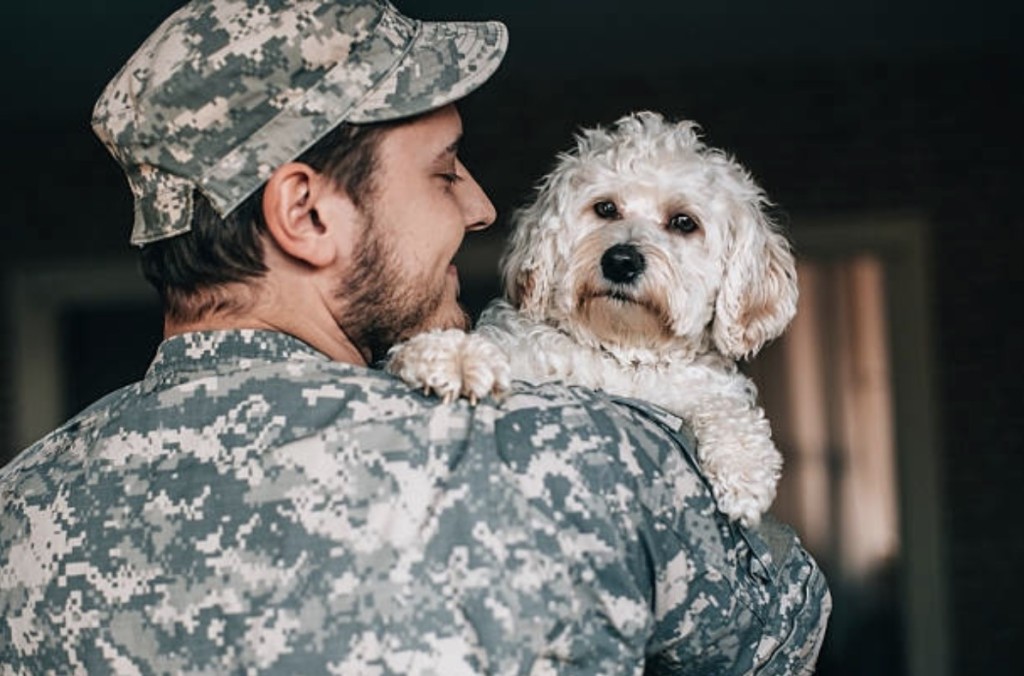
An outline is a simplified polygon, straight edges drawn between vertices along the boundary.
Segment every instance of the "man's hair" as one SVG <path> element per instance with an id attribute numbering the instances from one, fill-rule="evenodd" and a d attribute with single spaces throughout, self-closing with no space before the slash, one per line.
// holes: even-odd
<path id="1" fill-rule="evenodd" d="M 141 251 L 141 265 L 144 276 L 158 291 L 166 317 L 177 322 L 194 322 L 212 313 L 239 311 L 244 309 L 245 299 L 223 292 L 223 285 L 258 278 L 266 273 L 262 237 L 267 231 L 262 205 L 264 191 L 262 187 L 223 219 L 215 210 L 209 200 L 197 190 L 193 192 L 193 215 L 189 232 L 145 245 Z M 388 122 L 363 125 L 341 124 L 296 159 L 330 178 L 338 189 L 342 190 L 360 210 L 374 193 L 373 177 L 377 164 L 376 150 L 383 132 L 399 123 Z"/>

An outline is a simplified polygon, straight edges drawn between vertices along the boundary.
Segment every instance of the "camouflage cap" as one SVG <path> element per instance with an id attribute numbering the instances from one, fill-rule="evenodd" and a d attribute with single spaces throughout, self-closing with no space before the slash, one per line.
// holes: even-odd
<path id="1" fill-rule="evenodd" d="M 262 185 L 277 166 L 292 160 L 342 122 L 363 123 L 396 119 L 427 111 L 461 98 L 485 81 L 498 67 L 507 46 L 507 31 L 500 22 L 423 22 L 405 17 L 384 0 L 193 0 L 170 17 L 148 38 L 104 90 L 93 111 L 93 129 L 124 169 L 135 198 L 135 222 L 130 242 L 139 246 L 190 230 L 193 189 L 201 191 L 224 217 Z"/>

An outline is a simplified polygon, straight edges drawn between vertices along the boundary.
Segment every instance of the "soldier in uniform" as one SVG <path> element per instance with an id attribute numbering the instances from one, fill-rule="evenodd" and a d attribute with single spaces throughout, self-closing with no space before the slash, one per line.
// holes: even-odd
<path id="1" fill-rule="evenodd" d="M 125 171 L 135 198 L 134 244 L 165 305 L 165 339 L 144 379 L 102 398 L 0 469 L 0 674 L 86 673 L 489 674 L 798 674 L 812 671 L 831 605 L 822 573 L 789 529 L 769 521 L 756 532 L 735 525 L 718 512 L 681 421 L 645 404 L 578 388 L 517 385 L 504 401 L 441 403 L 368 366 L 397 341 L 418 330 L 465 325 L 451 260 L 466 233 L 492 223 L 495 210 L 457 155 L 462 122 L 453 103 L 491 76 L 504 54 L 507 33 L 500 23 L 427 23 L 410 19 L 382 0 L 192 0 L 158 28 L 108 86 L 95 107 L 94 128 Z"/>

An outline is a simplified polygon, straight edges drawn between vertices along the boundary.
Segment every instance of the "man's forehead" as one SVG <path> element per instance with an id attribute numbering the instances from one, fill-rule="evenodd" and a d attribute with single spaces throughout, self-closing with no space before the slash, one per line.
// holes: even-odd
<path id="1" fill-rule="evenodd" d="M 428 159 L 449 157 L 457 153 L 463 130 L 461 119 L 455 107 L 450 105 L 424 115 L 420 116 L 406 124 L 399 125 L 386 134 L 382 144 L 386 152 L 411 153 Z"/>

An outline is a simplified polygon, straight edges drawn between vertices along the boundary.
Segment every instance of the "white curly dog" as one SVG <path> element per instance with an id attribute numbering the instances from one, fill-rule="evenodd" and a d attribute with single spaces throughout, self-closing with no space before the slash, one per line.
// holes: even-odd
<path id="1" fill-rule="evenodd" d="M 421 334 L 393 349 L 387 369 L 408 382 L 451 399 L 462 395 L 474 400 L 507 390 L 511 378 L 533 382 L 562 381 L 652 402 L 687 420 L 698 440 L 697 454 L 723 513 L 749 527 L 756 526 L 774 498 L 783 459 L 772 442 L 769 424 L 756 401 L 756 387 L 736 366 L 782 332 L 795 314 L 797 298 L 796 269 L 789 245 L 764 212 L 766 196 L 743 167 L 724 152 L 704 145 L 693 122 L 670 123 L 653 112 L 639 112 L 621 118 L 610 127 L 582 130 L 573 151 L 559 155 L 554 170 L 539 183 L 535 201 L 514 214 L 514 233 L 501 265 L 507 300 L 494 301 L 484 312 L 473 335 L 454 330 Z"/>

